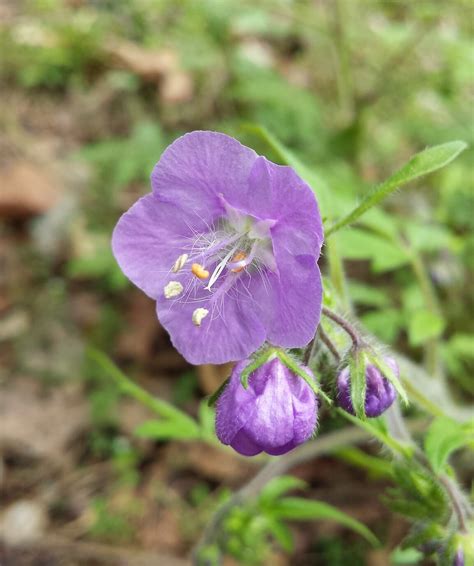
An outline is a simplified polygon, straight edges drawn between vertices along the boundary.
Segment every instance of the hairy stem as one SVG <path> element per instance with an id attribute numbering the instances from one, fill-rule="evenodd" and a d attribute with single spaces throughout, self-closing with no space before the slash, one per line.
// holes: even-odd
<path id="1" fill-rule="evenodd" d="M 319 327 L 319 335 L 321 339 L 321 340 L 331 353 L 333 356 L 338 365 L 341 361 L 341 357 L 336 347 L 328 335 L 324 330 L 321 324 Z"/>
<path id="2" fill-rule="evenodd" d="M 326 307 L 322 307 L 322 312 L 324 315 L 332 320 L 342 328 L 350 337 L 354 345 L 354 347 L 359 348 L 362 346 L 363 342 L 361 338 L 353 326 L 346 320 L 333 311 Z"/>

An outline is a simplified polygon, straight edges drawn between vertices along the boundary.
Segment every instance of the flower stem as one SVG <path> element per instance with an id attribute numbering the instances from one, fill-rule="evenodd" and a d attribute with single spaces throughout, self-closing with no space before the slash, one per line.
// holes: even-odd
<path id="1" fill-rule="evenodd" d="M 321 340 L 332 354 L 338 364 L 340 363 L 341 359 L 341 357 L 336 347 L 332 341 L 322 327 L 322 325 L 320 325 L 319 330 L 319 335 Z"/>
<path id="2" fill-rule="evenodd" d="M 355 348 L 360 348 L 362 345 L 362 340 L 361 338 L 353 326 L 346 320 L 331 310 L 326 307 L 322 307 L 322 312 L 324 315 L 332 320 L 342 328 L 350 337 L 352 341 Z"/>

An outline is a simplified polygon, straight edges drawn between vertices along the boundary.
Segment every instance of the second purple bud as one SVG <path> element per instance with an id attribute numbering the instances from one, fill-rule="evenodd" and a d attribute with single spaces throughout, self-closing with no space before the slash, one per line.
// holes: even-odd
<path id="1" fill-rule="evenodd" d="M 378 417 L 392 405 L 396 397 L 396 390 L 392 384 L 382 373 L 379 368 L 372 364 L 368 364 L 365 371 L 366 381 L 365 408 L 365 413 L 367 417 Z M 339 406 L 347 412 L 354 415 L 355 413 L 351 397 L 351 383 L 349 366 L 346 366 L 340 373 L 337 379 L 337 398 Z M 399 374 L 398 366 L 393 358 L 387 357 L 383 359 L 384 364 L 388 366 L 398 378 Z"/>

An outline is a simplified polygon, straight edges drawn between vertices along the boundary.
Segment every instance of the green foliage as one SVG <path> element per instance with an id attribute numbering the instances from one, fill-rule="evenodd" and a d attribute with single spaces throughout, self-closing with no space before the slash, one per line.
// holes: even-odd
<path id="1" fill-rule="evenodd" d="M 409 160 L 409 162 L 378 187 L 373 190 L 354 210 L 327 230 L 326 231 L 326 237 L 345 226 L 353 223 L 357 220 L 370 209 L 378 204 L 399 187 L 417 178 L 435 171 L 445 166 L 455 159 L 460 153 L 466 149 L 467 144 L 461 141 L 453 141 L 437 146 L 429 148 L 417 154 Z"/>
<path id="2" fill-rule="evenodd" d="M 425 452 L 436 474 L 441 473 L 445 467 L 449 457 L 453 452 L 465 446 L 469 446 L 474 450 L 474 419 L 471 423 L 460 424 L 446 417 L 440 417 L 433 421 L 426 435 L 424 444 Z"/>
<path id="3" fill-rule="evenodd" d="M 147 121 L 135 123 L 130 135 L 126 137 L 103 140 L 85 147 L 81 152 L 81 156 L 92 164 L 96 169 L 100 186 L 98 190 L 107 196 L 112 197 L 118 189 L 125 187 L 135 181 L 146 182 L 154 165 L 165 146 L 165 140 L 161 128 L 155 123 Z"/>
<path id="4" fill-rule="evenodd" d="M 271 513 L 277 520 L 310 520 L 321 519 L 334 521 L 356 532 L 374 546 L 378 546 L 379 542 L 369 529 L 359 522 L 332 506 L 322 502 L 293 497 L 287 497 L 281 499 L 272 506 Z"/>
<path id="5" fill-rule="evenodd" d="M 403 463 L 393 464 L 394 474 L 394 480 L 397 487 L 388 490 L 389 497 L 386 501 L 391 509 L 413 520 L 425 520 L 429 517 L 432 522 L 443 524 L 447 517 L 448 513 L 447 498 L 444 491 L 432 475 L 419 466 L 408 460 Z"/>
<path id="6" fill-rule="evenodd" d="M 445 326 L 445 322 L 441 316 L 426 309 L 421 309 L 416 311 L 410 320 L 408 327 L 408 333 L 410 342 L 412 346 L 418 346 L 434 338 L 438 338 L 442 333 Z"/>

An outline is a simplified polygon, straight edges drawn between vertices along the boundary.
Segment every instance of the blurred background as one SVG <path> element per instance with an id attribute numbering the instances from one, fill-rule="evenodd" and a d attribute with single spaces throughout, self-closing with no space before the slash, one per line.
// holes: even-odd
<path id="1" fill-rule="evenodd" d="M 278 155 L 254 126 L 263 126 L 316 172 L 335 217 L 351 209 L 360 196 L 422 148 L 457 138 L 473 144 L 473 5 L 469 1 L 281 0 L 0 0 L 0 483 L 0 561 L 3 566 L 21 565 L 183 564 L 217 505 L 258 470 L 259 459 L 245 460 L 209 444 L 165 438 L 158 441 L 135 436 L 136 427 L 151 417 L 147 408 L 120 395 L 114 382 L 83 356 L 89 346 L 104 352 L 142 387 L 196 416 L 200 400 L 217 389 L 229 368 L 191 367 L 176 353 L 156 319 L 153 302 L 125 280 L 110 252 L 110 234 L 120 214 L 149 189 L 149 173 L 166 145 L 182 133 L 196 129 L 223 130 L 277 162 Z M 453 394 L 460 402 L 473 402 L 474 342 L 472 332 L 473 297 L 468 285 L 474 262 L 472 152 L 467 152 L 445 169 L 396 194 L 368 226 L 341 232 L 338 241 L 350 280 L 349 289 L 364 325 L 381 339 L 419 362 L 432 344 L 445 367 Z M 384 507 L 381 496 L 388 483 L 382 471 L 343 453 L 298 467 L 294 473 L 310 484 L 308 496 L 329 502 L 369 525 L 385 542 L 384 550 L 372 550 L 362 539 L 339 526 L 318 522 L 292 526 L 295 543 L 292 554 L 255 535 L 249 547 L 236 542 L 225 564 L 385 565 L 408 526 Z M 380 236 L 387 225 L 398 234 L 392 242 Z M 434 294 L 435 305 L 426 302 L 426 284 Z"/>

